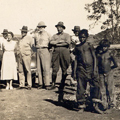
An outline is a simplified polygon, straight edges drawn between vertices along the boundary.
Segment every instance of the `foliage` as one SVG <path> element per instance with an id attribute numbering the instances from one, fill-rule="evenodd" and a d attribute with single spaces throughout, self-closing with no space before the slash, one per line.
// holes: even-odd
<path id="1" fill-rule="evenodd" d="M 90 25 L 90 29 L 95 28 L 93 27 L 99 23 L 102 23 L 101 28 L 103 30 L 107 30 L 111 29 L 110 32 L 111 33 L 106 32 L 106 35 L 110 34 L 109 35 L 112 43 L 118 43 L 120 35 L 119 30 L 120 32 L 119 28 L 120 20 L 120 11 L 119 13 L 120 0 L 94 0 L 93 2 L 85 5 L 85 9 L 87 10 L 89 15 L 87 16 L 88 20 L 92 20 L 94 21 L 93 24 Z"/>

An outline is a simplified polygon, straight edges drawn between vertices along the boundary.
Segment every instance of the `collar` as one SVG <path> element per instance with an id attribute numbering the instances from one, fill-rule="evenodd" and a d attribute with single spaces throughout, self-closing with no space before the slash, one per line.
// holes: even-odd
<path id="1" fill-rule="evenodd" d="M 38 34 L 42 34 L 46 32 L 44 29 L 42 32 L 38 32 Z"/>
<path id="2" fill-rule="evenodd" d="M 65 33 L 63 32 L 61 33 L 57 33 L 57 35 L 63 35 Z"/>

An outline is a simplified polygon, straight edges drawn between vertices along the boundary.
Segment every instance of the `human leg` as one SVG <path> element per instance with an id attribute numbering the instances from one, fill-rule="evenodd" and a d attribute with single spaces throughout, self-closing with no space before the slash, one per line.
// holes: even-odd
<path id="1" fill-rule="evenodd" d="M 100 89 L 101 99 L 104 105 L 104 109 L 106 109 L 108 106 L 106 92 L 106 85 L 105 76 L 102 74 L 99 75 L 100 80 L 99 78 L 100 82 Z"/>
<path id="2" fill-rule="evenodd" d="M 43 81 L 42 72 L 42 68 L 41 64 L 42 66 L 41 61 L 40 50 L 38 48 L 37 53 L 37 66 L 38 78 L 38 82 L 39 86 L 38 89 L 42 88 L 43 86 Z"/>
<path id="3" fill-rule="evenodd" d="M 19 75 L 19 85 L 20 83 L 19 87 L 25 87 L 25 79 L 23 65 L 23 61 L 21 57 L 18 59 L 18 63 Z"/>
<path id="4" fill-rule="evenodd" d="M 97 76 L 93 78 L 92 78 L 89 80 L 90 84 L 90 96 L 93 108 L 95 109 L 95 111 L 101 114 L 103 114 L 103 111 L 107 109 L 106 95 L 106 91 L 104 82 L 104 78 L 102 75 L 100 79 L 101 79 L 101 83 L 98 76 Z M 101 87 L 101 92 L 100 90 Z"/>
<path id="5" fill-rule="evenodd" d="M 9 90 L 10 87 L 9 80 L 6 80 L 6 86 L 7 84 L 6 89 L 7 90 Z"/>
<path id="6" fill-rule="evenodd" d="M 29 55 L 27 56 L 23 56 L 23 62 L 27 73 L 27 77 L 28 87 L 32 87 L 32 83 L 31 74 L 31 67 L 30 69 L 31 61 L 31 56 Z"/>
<path id="7" fill-rule="evenodd" d="M 106 84 L 107 82 L 107 87 L 108 95 L 107 93 L 108 97 L 108 101 L 109 107 L 113 107 L 116 106 L 115 93 L 114 86 L 114 82 L 113 75 L 112 71 L 107 74 L 107 79 Z"/>
<path id="8" fill-rule="evenodd" d="M 13 80 L 10 80 L 10 90 L 14 89 L 13 88 L 12 84 Z"/>
<path id="9" fill-rule="evenodd" d="M 58 51 L 55 52 L 53 52 L 52 57 L 52 62 L 51 60 L 52 64 L 52 85 L 50 89 L 51 89 L 51 90 L 55 88 L 56 79 L 57 77 L 57 73 L 59 70 L 60 61 L 59 58 L 60 60 L 59 56 L 60 58 L 59 53 Z"/>
<path id="10" fill-rule="evenodd" d="M 75 86 L 76 83 L 77 85 L 76 77 L 75 73 L 76 75 L 76 60 L 74 60 L 73 62 L 72 60 L 71 67 L 72 71 L 71 76 L 71 85 L 74 86 Z"/>
<path id="11" fill-rule="evenodd" d="M 86 98 L 85 95 L 86 91 L 87 83 L 86 77 L 83 75 L 85 74 L 83 74 L 79 71 L 77 71 L 77 86 L 76 97 L 78 104 L 82 105 L 83 104 L 86 102 Z"/>
<path id="12" fill-rule="evenodd" d="M 45 49 L 41 49 L 40 55 L 41 57 L 41 62 L 42 66 L 43 70 L 42 68 L 43 72 L 43 79 L 45 86 L 46 87 L 50 85 L 50 78 L 51 80 L 50 75 L 50 54 L 47 48 L 43 48 Z"/>
<path id="13" fill-rule="evenodd" d="M 63 94 L 64 96 L 63 90 L 65 86 L 65 82 L 67 75 L 67 70 L 70 64 L 70 54 L 68 49 L 67 48 L 63 50 L 61 48 L 60 55 L 60 64 L 62 71 L 62 77 L 61 82 L 59 88 L 59 93 L 58 100 L 59 102 L 63 101 Z"/>

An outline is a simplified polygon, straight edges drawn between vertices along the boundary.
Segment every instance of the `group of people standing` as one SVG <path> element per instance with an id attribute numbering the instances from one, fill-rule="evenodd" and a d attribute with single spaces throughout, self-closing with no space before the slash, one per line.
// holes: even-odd
<path id="1" fill-rule="evenodd" d="M 31 62 L 31 56 L 33 46 L 37 49 L 37 64 L 38 80 L 39 84 L 38 89 L 44 89 L 50 90 L 55 89 L 55 85 L 58 71 L 59 71 L 59 66 L 61 67 L 62 77 L 59 88 L 58 102 L 60 103 L 64 102 L 63 97 L 64 93 L 63 90 L 65 86 L 65 82 L 67 75 L 67 70 L 70 65 L 72 69 L 71 80 L 77 80 L 77 88 L 76 97 L 79 109 L 83 111 L 86 107 L 86 103 L 87 99 L 85 95 L 86 93 L 87 84 L 89 81 L 90 89 L 90 100 L 94 108 L 99 112 L 98 106 L 97 106 L 100 102 L 103 106 L 104 111 L 111 109 L 114 105 L 114 81 L 112 77 L 111 70 L 118 66 L 114 56 L 109 50 L 110 44 L 108 40 L 106 39 L 101 40 L 98 47 L 97 46 L 96 51 L 91 44 L 87 40 L 89 36 L 88 31 L 89 30 L 83 29 L 81 31 L 79 26 L 74 26 L 74 29 L 72 29 L 74 35 L 72 36 L 64 32 L 65 27 L 63 22 L 59 22 L 55 26 L 58 32 L 52 36 L 44 29 L 47 27 L 44 22 L 40 21 L 36 28 L 32 33 L 32 37 L 27 35 L 28 31 L 27 26 L 23 26 L 21 30 L 21 35 L 22 35 L 21 39 L 17 43 L 11 40 L 14 36 L 12 32 L 5 31 L 1 34 L 5 35 L 2 45 L 4 53 L 3 54 L 2 64 L 1 71 L 1 80 L 7 80 L 7 84 L 6 89 L 13 89 L 12 84 L 12 80 L 17 80 L 17 66 L 18 63 L 19 83 L 19 89 L 25 89 L 25 74 L 26 72 L 28 86 L 27 87 L 28 90 L 31 90 L 32 87 L 31 70 L 30 66 Z M 52 76 L 50 73 L 50 67 L 52 67 Z M 15 56 L 17 56 L 17 64 L 16 64 Z M 52 84 L 50 84 L 50 81 L 52 77 Z"/>

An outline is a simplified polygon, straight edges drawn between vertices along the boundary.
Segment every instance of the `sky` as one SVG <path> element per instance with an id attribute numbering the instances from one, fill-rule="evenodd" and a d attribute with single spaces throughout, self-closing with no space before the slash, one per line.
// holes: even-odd
<path id="1" fill-rule="evenodd" d="M 28 26 L 28 29 L 35 29 L 37 25 L 40 21 L 44 21 L 47 26 L 46 29 L 46 31 L 52 35 L 56 33 L 57 31 L 55 27 L 56 24 L 60 21 L 64 22 L 64 24 L 66 27 L 65 32 L 71 34 L 73 34 L 72 29 L 75 27 L 73 26 L 79 25 L 81 29 L 89 29 L 89 25 L 94 21 L 89 21 L 87 18 L 88 13 L 84 8 L 86 3 L 90 3 L 94 1 L 92 0 L 0 0 L 0 17 L 1 15 L 0 22 L 0 31 L 2 34 L 3 30 L 3 29 L 7 29 L 15 34 L 19 34 L 21 33 L 20 30 L 21 29 L 23 25 Z M 93 29 L 88 31 L 91 34 L 95 34 L 99 32 L 100 32 L 100 24 Z"/>

